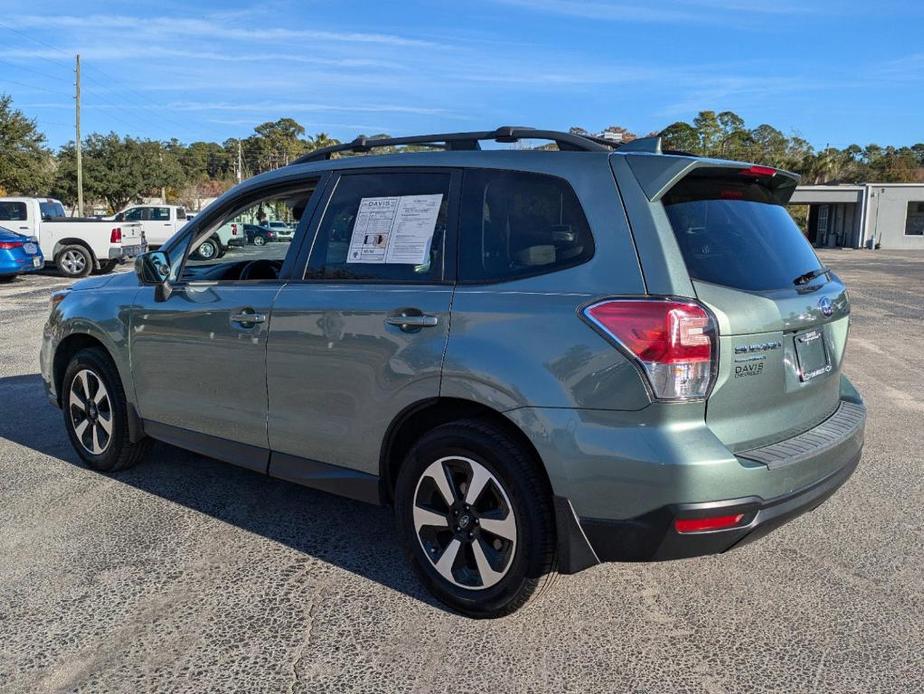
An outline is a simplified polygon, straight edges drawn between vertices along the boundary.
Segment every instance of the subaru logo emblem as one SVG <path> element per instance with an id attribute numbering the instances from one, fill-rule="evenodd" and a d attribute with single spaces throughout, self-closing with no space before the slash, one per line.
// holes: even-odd
<path id="1" fill-rule="evenodd" d="M 830 299 L 826 297 L 824 297 L 819 300 L 818 305 L 821 311 L 824 316 L 830 316 L 834 313 L 834 308 Z"/>

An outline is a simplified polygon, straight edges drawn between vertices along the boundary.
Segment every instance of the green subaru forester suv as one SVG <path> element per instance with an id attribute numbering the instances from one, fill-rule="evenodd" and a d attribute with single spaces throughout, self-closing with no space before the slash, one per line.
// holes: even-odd
<path id="1" fill-rule="evenodd" d="M 288 481 L 376 504 L 393 505 L 400 539 L 422 581 L 440 600 L 471 617 L 502 616 L 522 606 L 555 576 L 610 561 L 655 561 L 726 552 L 819 505 L 851 475 L 860 458 L 866 416 L 862 399 L 841 371 L 850 318 L 846 287 L 819 260 L 785 209 L 798 177 L 773 168 L 664 151 L 656 137 L 619 146 L 574 134 L 509 127 L 491 131 L 355 141 L 313 152 L 284 168 L 250 179 L 219 198 L 161 248 L 138 258 L 135 273 L 89 278 L 54 296 L 41 351 L 43 379 L 78 454 L 94 469 L 111 473 L 139 461 L 157 439 Z M 296 226 L 292 241 L 234 250 L 222 258 L 203 259 L 195 249 L 227 220 L 276 220 Z M 542 148 L 500 148 L 496 143 L 548 141 Z"/>

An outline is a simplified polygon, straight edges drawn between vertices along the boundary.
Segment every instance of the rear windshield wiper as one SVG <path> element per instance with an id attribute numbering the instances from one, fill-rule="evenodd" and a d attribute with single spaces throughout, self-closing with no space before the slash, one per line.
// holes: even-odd
<path id="1" fill-rule="evenodd" d="M 793 284 L 797 286 L 803 285 L 822 275 L 826 275 L 830 272 L 829 268 L 822 266 L 822 267 L 805 273 L 793 279 Z"/>

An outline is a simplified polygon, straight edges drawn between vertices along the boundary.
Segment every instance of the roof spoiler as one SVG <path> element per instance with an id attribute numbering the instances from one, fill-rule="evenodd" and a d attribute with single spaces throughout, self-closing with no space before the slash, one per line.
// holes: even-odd
<path id="1" fill-rule="evenodd" d="M 649 157 L 641 154 L 626 156 L 627 161 L 649 201 L 659 200 L 681 180 L 697 170 L 708 169 L 713 171 L 715 175 L 721 175 L 725 169 L 729 175 L 751 173 L 756 177 L 765 180 L 765 184 L 773 191 L 774 196 L 781 205 L 787 203 L 800 179 L 799 175 L 788 171 L 746 163 L 712 159 L 704 159 L 691 156 Z"/>

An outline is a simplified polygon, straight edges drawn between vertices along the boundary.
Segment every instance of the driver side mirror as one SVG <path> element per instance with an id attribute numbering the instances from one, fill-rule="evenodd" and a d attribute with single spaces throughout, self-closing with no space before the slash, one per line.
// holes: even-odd
<path id="1" fill-rule="evenodd" d="M 169 298 L 171 291 L 171 286 L 169 281 L 171 269 L 168 255 L 161 251 L 152 251 L 137 256 L 135 260 L 135 272 L 142 284 L 155 286 L 155 299 L 160 302 Z"/>

